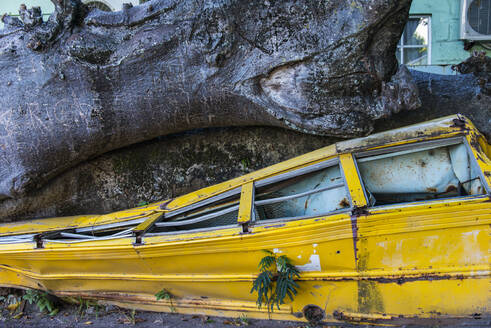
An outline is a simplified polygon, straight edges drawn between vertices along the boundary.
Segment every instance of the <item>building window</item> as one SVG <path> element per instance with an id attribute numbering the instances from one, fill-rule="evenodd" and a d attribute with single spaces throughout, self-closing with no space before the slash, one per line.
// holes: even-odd
<path id="1" fill-rule="evenodd" d="M 398 45 L 396 55 L 399 63 L 411 66 L 422 65 L 431 65 L 431 23 L 430 16 L 411 16 L 406 25 Z"/>
<path id="2" fill-rule="evenodd" d="M 109 12 L 112 11 L 110 7 L 106 4 L 100 1 L 88 1 L 84 3 L 91 9 L 96 8 L 100 10 Z"/>

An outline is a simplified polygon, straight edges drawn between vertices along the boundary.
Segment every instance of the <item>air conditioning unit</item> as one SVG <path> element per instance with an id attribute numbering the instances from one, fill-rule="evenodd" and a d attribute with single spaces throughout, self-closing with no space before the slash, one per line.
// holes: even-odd
<path id="1" fill-rule="evenodd" d="M 484 41 L 491 40 L 491 0 L 461 0 L 461 39 L 480 41 Z"/>

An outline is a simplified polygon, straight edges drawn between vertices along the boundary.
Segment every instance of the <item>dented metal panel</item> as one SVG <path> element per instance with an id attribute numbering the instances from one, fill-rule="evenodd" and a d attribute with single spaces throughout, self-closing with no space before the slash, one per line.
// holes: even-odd
<path id="1" fill-rule="evenodd" d="M 334 145 L 218 185 L 209 187 L 168 201 L 108 215 L 34 221 L 0 225 L 0 285 L 42 289 L 58 295 L 94 298 L 133 308 L 184 313 L 236 316 L 245 313 L 248 317 L 299 320 L 318 317 L 327 322 L 347 322 L 381 324 L 427 324 L 456 323 L 491 320 L 491 199 L 489 194 L 491 162 L 478 132 L 465 117 L 453 116 L 411 127 Z M 348 207 L 339 212 L 265 221 L 251 219 L 254 214 L 254 190 L 304 174 L 308 174 L 339 163 L 342 170 L 341 186 L 345 186 Z M 435 188 L 437 193 L 454 183 L 462 185 L 477 175 L 483 188 L 480 192 L 470 184 L 463 195 L 426 200 L 405 200 L 400 203 L 378 204 L 373 181 L 363 181 L 361 177 L 366 174 L 357 162 L 360 153 L 365 152 L 366 158 L 404 151 L 398 178 L 377 181 L 379 188 L 391 187 L 394 193 Z M 289 257 L 300 272 L 298 296 L 272 312 L 255 304 L 256 295 L 250 293 L 252 283 L 258 273 L 257 265 L 264 255 L 264 249 Z M 160 232 L 158 225 L 174 225 L 205 217 L 207 222 L 213 222 L 211 214 L 232 207 L 237 211 L 235 224 L 188 231 Z M 452 148 L 445 153 L 429 155 L 437 148 L 419 148 L 420 155 L 410 150 L 418 142 L 438 140 L 438 147 L 455 147 L 455 137 L 465 141 L 465 148 Z M 403 166 L 422 165 L 429 168 L 424 185 L 405 181 L 413 176 Z M 172 300 L 156 300 L 154 295 L 163 288 L 170 292 Z M 308 196 L 311 192 L 301 189 L 282 197 Z M 389 175 L 391 166 L 375 165 L 369 170 L 379 169 Z M 231 194 L 240 197 L 240 205 L 230 199 Z M 387 156 L 363 163 L 392 158 Z M 331 196 L 326 196 L 325 202 L 333 201 Z"/>

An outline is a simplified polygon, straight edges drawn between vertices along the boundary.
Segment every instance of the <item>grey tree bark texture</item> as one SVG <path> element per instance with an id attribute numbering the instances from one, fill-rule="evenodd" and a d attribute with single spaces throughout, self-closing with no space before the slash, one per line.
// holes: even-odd
<path id="1" fill-rule="evenodd" d="M 39 187 L 47 181 L 80 162 L 109 151 L 164 135 L 196 128 L 221 126 L 267 125 L 293 129 L 308 133 L 348 137 L 370 133 L 375 120 L 404 109 L 413 109 L 419 106 L 417 94 L 406 70 L 397 71 L 397 63 L 393 53 L 408 14 L 410 0 L 323 1 L 157 0 L 111 13 L 88 9 L 78 0 L 53 0 L 56 10 L 47 22 L 42 23 L 40 9 L 20 10 L 24 21 L 4 16 L 6 27 L 0 38 L 1 97 L 0 102 L 0 196 L 14 198 Z"/>
<path id="2" fill-rule="evenodd" d="M 491 131 L 489 57 L 475 56 L 456 68 L 467 75 L 447 77 L 420 73 L 410 74 L 404 67 L 398 68 L 394 53 L 408 14 L 410 1 L 381 0 L 371 1 L 186 1 L 156 0 L 115 13 L 88 10 L 77 0 L 55 1 L 56 11 L 47 22 L 42 22 L 39 10 L 20 9 L 23 20 L 3 16 L 6 27 L 0 34 L 0 189 L 0 220 L 7 221 L 31 217 L 56 216 L 111 211 L 133 206 L 142 200 L 155 201 L 179 195 L 248 172 L 329 144 L 337 139 L 320 136 L 352 137 L 458 112 L 468 115 L 489 138 Z M 213 129 L 226 126 L 253 126 L 257 127 Z M 311 134 L 304 134 L 279 128 L 285 128 Z M 177 133 L 198 128 L 192 133 Z"/>

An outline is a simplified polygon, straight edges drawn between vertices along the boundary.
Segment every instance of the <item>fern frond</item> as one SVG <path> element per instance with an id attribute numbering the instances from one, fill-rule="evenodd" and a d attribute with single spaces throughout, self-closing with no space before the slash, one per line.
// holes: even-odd
<path id="1" fill-rule="evenodd" d="M 260 272 L 264 272 L 273 266 L 276 262 L 276 257 L 274 256 L 269 255 L 264 257 L 263 257 L 259 263 L 258 267 L 260 271 Z"/>
<path id="2" fill-rule="evenodd" d="M 286 303 L 285 302 L 285 297 L 288 295 L 291 300 L 293 300 L 293 295 L 297 295 L 297 289 L 299 286 L 293 279 L 298 276 L 298 271 L 295 267 L 288 263 L 283 266 L 283 271 L 278 272 L 278 277 L 276 282 L 275 297 L 274 302 L 277 306 L 279 310 L 279 305 Z"/>
<path id="3" fill-rule="evenodd" d="M 272 281 L 272 273 L 268 271 L 260 273 L 253 283 L 253 286 L 250 293 L 257 291 L 258 295 L 256 303 L 260 309 L 263 303 L 269 304 L 270 300 L 270 294 L 273 286 Z"/>
<path id="4" fill-rule="evenodd" d="M 290 259 L 285 255 L 277 256 L 272 251 L 265 250 L 266 256 L 263 257 L 259 263 L 258 268 L 260 269 L 260 273 L 254 281 L 250 293 L 257 292 L 258 296 L 256 302 L 259 308 L 265 303 L 268 309 L 269 310 L 273 311 L 275 304 L 279 311 L 280 305 L 285 303 L 285 298 L 288 297 L 292 302 L 295 295 L 297 295 L 297 289 L 300 286 L 294 281 L 300 277 L 300 271 L 292 264 Z"/>

